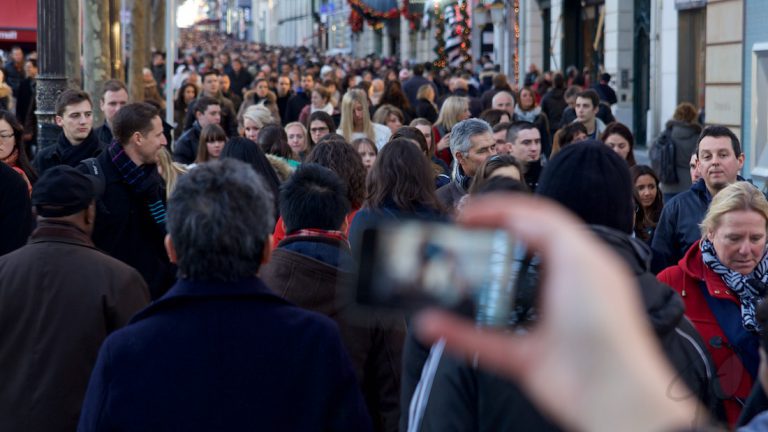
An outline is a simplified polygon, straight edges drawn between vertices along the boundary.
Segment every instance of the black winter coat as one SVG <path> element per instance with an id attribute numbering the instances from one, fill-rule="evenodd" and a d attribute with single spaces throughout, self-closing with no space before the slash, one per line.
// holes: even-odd
<path id="1" fill-rule="evenodd" d="M 25 245 L 28 237 L 32 231 L 34 221 L 32 213 L 32 209 L 28 187 L 21 175 L 5 163 L 0 162 L 0 210 L 0 255 L 4 255 Z"/>
<path id="2" fill-rule="evenodd" d="M 112 161 L 108 151 L 104 151 L 96 159 L 102 171 L 106 189 L 97 204 L 96 219 L 92 236 L 94 244 L 100 249 L 115 258 L 135 268 L 141 274 L 149 288 L 152 299 L 157 299 L 168 290 L 175 280 L 175 267 L 170 263 L 164 246 L 165 230 L 155 222 L 149 209 L 148 201 L 128 186 Z M 146 180 L 163 183 L 159 173 Z M 91 174 L 90 168 L 82 163 L 78 168 L 83 172 Z"/>
<path id="3" fill-rule="evenodd" d="M 95 157 L 101 153 L 105 146 L 98 138 L 95 130 L 92 130 L 86 138 L 79 145 L 73 146 L 68 140 L 63 132 L 60 134 L 56 145 L 50 146 L 39 150 L 33 161 L 33 165 L 40 177 L 48 169 L 54 166 L 61 165 L 67 165 L 73 167 L 77 166 L 82 160 Z"/>
<path id="4" fill-rule="evenodd" d="M 198 122 L 196 120 L 192 128 L 184 132 L 180 138 L 174 143 L 172 152 L 174 161 L 188 165 L 193 163 L 196 159 L 201 133 L 201 128 Z"/>

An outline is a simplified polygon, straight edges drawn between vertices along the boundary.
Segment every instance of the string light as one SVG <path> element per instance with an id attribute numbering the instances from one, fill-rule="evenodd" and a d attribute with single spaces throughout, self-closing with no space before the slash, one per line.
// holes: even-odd
<path id="1" fill-rule="evenodd" d="M 437 55 L 437 59 L 432 63 L 436 68 L 441 69 L 445 67 L 447 63 L 445 48 L 446 43 L 444 35 L 445 27 L 445 19 L 443 11 L 440 4 L 440 0 L 434 0 L 435 28 L 436 26 L 435 32 L 437 43 L 435 49 L 435 54 Z"/>

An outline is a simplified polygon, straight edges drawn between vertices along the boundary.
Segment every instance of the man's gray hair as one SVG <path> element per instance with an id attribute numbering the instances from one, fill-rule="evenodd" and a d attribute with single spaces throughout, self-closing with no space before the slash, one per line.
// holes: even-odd
<path id="1" fill-rule="evenodd" d="M 467 156 L 472 145 L 470 139 L 471 137 L 487 133 L 492 135 L 493 131 L 490 125 L 486 121 L 479 119 L 471 118 L 458 123 L 451 129 L 450 136 L 450 144 L 451 154 L 455 155 L 458 151 Z"/>
<path id="2" fill-rule="evenodd" d="M 199 165 L 180 178 L 168 202 L 167 217 L 167 228 L 177 254 L 179 273 L 182 278 L 199 281 L 234 281 L 256 276 L 261 263 L 264 246 L 273 230 L 274 220 L 273 196 L 262 179 L 248 164 L 228 158 Z"/>

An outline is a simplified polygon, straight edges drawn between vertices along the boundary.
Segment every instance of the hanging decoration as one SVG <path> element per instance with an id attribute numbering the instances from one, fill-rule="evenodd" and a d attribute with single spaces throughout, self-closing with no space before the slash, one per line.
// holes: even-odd
<path id="1" fill-rule="evenodd" d="M 463 70 L 468 63 L 471 66 L 473 60 L 471 54 L 471 25 L 469 12 L 468 8 L 469 4 L 469 0 L 464 0 L 459 7 L 459 14 L 460 20 L 456 31 L 461 36 L 460 51 L 461 63 L 460 65 Z"/>
<path id="2" fill-rule="evenodd" d="M 375 30 L 381 30 L 384 26 L 383 21 L 388 20 L 399 19 L 401 12 L 396 6 L 386 11 L 380 11 L 373 8 L 362 0 L 347 0 L 352 9 L 352 14 L 350 14 L 350 23 L 353 32 L 359 32 L 363 30 L 361 21 L 357 27 L 360 30 L 355 30 L 355 23 L 353 23 L 353 15 L 358 14 L 360 18 L 355 17 L 356 20 L 360 21 L 364 20 Z"/>
<path id="3" fill-rule="evenodd" d="M 403 5 L 401 9 L 401 13 L 406 19 L 409 23 L 410 30 L 414 31 L 419 30 L 420 24 L 423 17 L 423 13 L 410 11 L 410 0 L 403 0 Z"/>
<path id="4" fill-rule="evenodd" d="M 519 84 L 520 72 L 519 44 L 520 42 L 520 22 L 519 17 L 520 9 L 519 0 L 514 0 L 513 8 L 514 14 L 514 45 L 513 64 L 514 82 Z"/>
<path id="5" fill-rule="evenodd" d="M 363 27 L 364 23 L 363 16 L 358 13 L 356 9 L 352 9 L 349 18 L 349 22 L 351 29 L 352 33 L 359 33 L 363 31 Z"/>
<path id="6" fill-rule="evenodd" d="M 445 35 L 445 18 L 443 10 L 440 4 L 440 0 L 434 0 L 435 29 L 436 45 L 434 51 L 437 57 L 433 64 L 436 68 L 441 69 L 447 65 L 447 59 Z"/>

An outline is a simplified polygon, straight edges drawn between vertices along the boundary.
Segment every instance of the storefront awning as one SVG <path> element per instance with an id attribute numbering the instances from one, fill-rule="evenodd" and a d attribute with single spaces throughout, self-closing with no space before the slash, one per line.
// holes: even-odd
<path id="1" fill-rule="evenodd" d="M 37 19 L 37 2 L 26 0 L 5 0 L 4 3 L 3 11 L 0 15 L 0 42 L 8 42 L 31 43 L 36 42 Z"/>

